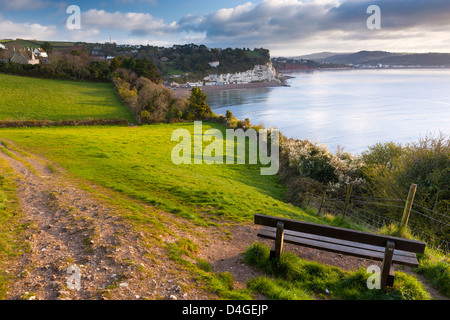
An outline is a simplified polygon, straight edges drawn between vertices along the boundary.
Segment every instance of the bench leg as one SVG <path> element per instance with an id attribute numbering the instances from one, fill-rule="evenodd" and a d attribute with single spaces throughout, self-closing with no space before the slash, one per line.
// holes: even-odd
<path id="1" fill-rule="evenodd" d="M 386 284 L 388 287 L 392 287 L 394 285 L 395 275 L 395 270 L 394 265 L 391 265 L 391 266 L 388 276 Z"/>
<path id="2" fill-rule="evenodd" d="M 385 251 L 382 267 L 381 271 L 380 284 L 380 288 L 385 290 L 387 286 L 392 286 L 394 281 L 394 268 L 392 263 L 395 246 L 395 242 L 388 240 Z"/>
<path id="3" fill-rule="evenodd" d="M 271 259 L 275 259 L 273 258 L 279 259 L 283 250 L 284 234 L 284 223 L 282 222 L 278 222 L 277 225 L 276 237 L 275 241 L 274 248 L 271 249 L 270 256 Z"/>

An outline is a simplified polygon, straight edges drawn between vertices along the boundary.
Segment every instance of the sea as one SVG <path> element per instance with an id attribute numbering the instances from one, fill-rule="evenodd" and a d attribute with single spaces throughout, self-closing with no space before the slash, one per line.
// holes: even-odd
<path id="1" fill-rule="evenodd" d="M 276 127 L 286 138 L 305 139 L 325 144 L 333 154 L 338 147 L 354 154 L 360 154 L 377 143 L 394 142 L 404 145 L 416 142 L 425 136 L 450 135 L 450 69 L 441 68 L 431 69 L 416 68 L 412 69 L 367 69 L 337 70 L 317 70 L 287 74 L 293 78 L 286 81 L 287 86 L 227 90 L 209 93 L 207 102 L 216 114 L 225 114 L 228 109 L 239 119 L 249 118 L 253 125 L 263 124 L 265 128 Z"/>

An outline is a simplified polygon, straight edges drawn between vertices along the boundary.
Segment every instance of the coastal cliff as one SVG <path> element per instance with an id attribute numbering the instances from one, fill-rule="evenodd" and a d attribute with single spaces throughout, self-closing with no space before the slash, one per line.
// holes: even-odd
<path id="1" fill-rule="evenodd" d="M 244 72 L 221 74 L 211 74 L 203 79 L 206 81 L 222 83 L 230 83 L 235 82 L 239 83 L 262 82 L 267 82 L 280 81 L 277 77 L 277 73 L 271 62 L 269 62 L 264 65 L 255 65 L 253 69 Z"/>

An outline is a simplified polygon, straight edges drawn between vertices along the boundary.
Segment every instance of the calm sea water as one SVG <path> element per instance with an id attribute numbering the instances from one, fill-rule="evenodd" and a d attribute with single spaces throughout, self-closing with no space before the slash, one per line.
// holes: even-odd
<path id="1" fill-rule="evenodd" d="M 450 69 L 404 69 L 402 70 L 364 70 L 318 71 L 291 74 L 296 77 L 288 81 L 289 87 L 263 88 L 229 90 L 208 94 L 208 103 L 216 114 L 225 114 L 228 109 L 239 119 L 249 118 L 252 124 L 262 123 L 266 127 L 277 127 L 285 136 L 316 141 L 326 144 L 333 153 L 338 146 L 343 146 L 347 151 L 358 154 L 378 142 L 387 142 L 406 143 L 415 141 L 428 134 L 436 135 L 440 132 L 450 135 Z"/>

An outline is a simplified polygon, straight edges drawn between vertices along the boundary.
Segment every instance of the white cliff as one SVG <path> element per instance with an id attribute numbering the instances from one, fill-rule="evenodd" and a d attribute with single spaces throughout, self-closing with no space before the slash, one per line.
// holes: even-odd
<path id="1" fill-rule="evenodd" d="M 277 77 L 277 73 L 273 66 L 271 62 L 266 63 L 268 64 L 262 65 L 255 65 L 253 69 L 244 72 L 223 74 L 211 74 L 203 79 L 206 81 L 222 83 L 227 83 L 236 82 L 241 83 L 258 82 L 262 82 L 281 81 Z"/>

